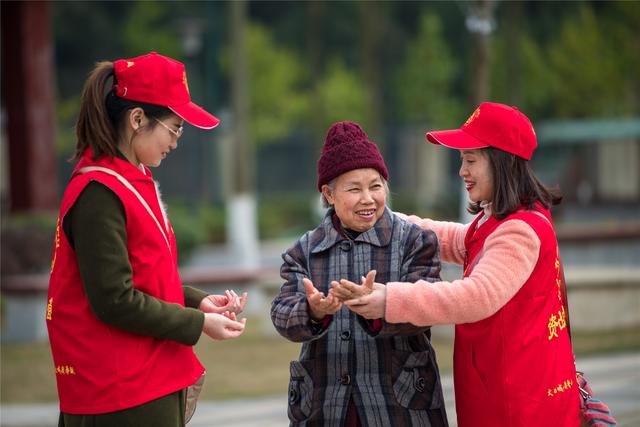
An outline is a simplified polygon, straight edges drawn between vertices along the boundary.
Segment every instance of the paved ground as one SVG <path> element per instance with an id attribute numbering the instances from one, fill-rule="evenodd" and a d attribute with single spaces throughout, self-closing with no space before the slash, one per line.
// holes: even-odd
<path id="1" fill-rule="evenodd" d="M 621 427 L 640 427 L 640 352 L 579 359 L 577 363 L 579 369 L 585 371 L 592 387 L 599 397 L 611 407 Z M 288 425 L 286 413 L 286 396 L 273 396 L 256 399 L 221 401 L 205 401 L 200 403 L 189 427 L 211 427 L 215 426 L 234 427 L 279 427 Z M 57 407 L 53 404 L 39 404 L 37 405 L 1 405 L 0 410 L 0 425 L 7 427 L 47 427 L 57 425 Z M 453 388 L 451 374 L 443 376 L 444 391 L 451 427 L 456 427 L 453 395 Z"/>

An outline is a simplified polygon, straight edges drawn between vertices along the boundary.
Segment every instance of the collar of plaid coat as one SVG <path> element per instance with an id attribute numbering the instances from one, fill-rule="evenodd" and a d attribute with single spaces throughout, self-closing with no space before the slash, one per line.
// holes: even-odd
<path id="1" fill-rule="evenodd" d="M 376 222 L 374 226 L 365 232 L 361 233 L 354 241 L 359 241 L 368 243 L 375 246 L 382 247 L 387 246 L 391 241 L 394 216 L 389 208 L 386 206 L 382 217 Z M 330 208 L 325 215 L 323 221 L 314 232 L 319 232 L 324 233 L 324 237 L 311 251 L 311 253 L 318 253 L 328 249 L 340 242 L 348 239 L 340 234 L 333 225 L 332 220 L 332 216 L 334 213 L 334 209 Z"/>

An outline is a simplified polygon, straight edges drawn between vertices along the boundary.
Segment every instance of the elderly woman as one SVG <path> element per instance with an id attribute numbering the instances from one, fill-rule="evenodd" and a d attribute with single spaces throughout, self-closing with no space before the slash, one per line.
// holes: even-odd
<path id="1" fill-rule="evenodd" d="M 447 426 L 447 421 L 438 369 L 428 327 L 418 327 L 408 324 L 391 324 L 381 319 L 368 320 L 343 307 L 342 301 L 353 296 L 329 290 L 342 278 L 364 282 L 357 292 L 370 292 L 376 273 L 378 281 L 438 281 L 440 269 L 437 241 L 433 233 L 408 223 L 393 214 L 386 206 L 388 172 L 379 150 L 355 122 L 338 122 L 329 129 L 318 164 L 318 188 L 328 209 L 323 221 L 317 228 L 306 233 L 284 254 L 281 275 L 285 282 L 272 304 L 271 317 L 278 332 L 289 340 L 302 343 L 299 360 L 291 362 L 288 413 L 292 426 Z"/>

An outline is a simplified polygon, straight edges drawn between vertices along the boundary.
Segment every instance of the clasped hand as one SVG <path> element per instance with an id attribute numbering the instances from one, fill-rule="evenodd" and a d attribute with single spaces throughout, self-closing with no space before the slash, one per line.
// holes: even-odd
<path id="1" fill-rule="evenodd" d="M 213 339 L 222 340 L 235 338 L 243 333 L 246 323 L 246 317 L 238 321 L 236 315 L 242 312 L 246 304 L 248 295 L 246 292 L 239 296 L 232 290 L 226 290 L 224 295 L 209 295 L 202 300 L 199 306 L 200 310 L 204 312 L 204 317 L 203 332 Z"/>
<path id="2" fill-rule="evenodd" d="M 352 311 L 368 319 L 377 319 L 384 318 L 386 298 L 386 289 L 385 285 L 375 282 L 376 270 L 371 270 L 366 277 L 362 278 L 361 285 L 357 284 L 345 279 L 338 281 L 332 281 L 329 293 L 329 297 L 333 296 L 337 300 L 345 305 Z"/>
<path id="3" fill-rule="evenodd" d="M 216 313 L 221 314 L 227 311 L 237 314 L 241 314 L 246 304 L 248 295 L 246 291 L 239 297 L 234 290 L 225 290 L 225 295 L 209 295 L 202 300 L 199 307 L 202 312 L 209 313 Z"/>

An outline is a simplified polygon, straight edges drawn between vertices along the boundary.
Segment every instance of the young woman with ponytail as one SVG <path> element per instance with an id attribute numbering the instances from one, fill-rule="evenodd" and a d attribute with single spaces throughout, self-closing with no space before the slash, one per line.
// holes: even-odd
<path id="1" fill-rule="evenodd" d="M 230 290 L 223 295 L 213 295 L 182 285 L 178 272 L 175 237 L 148 167 L 157 167 L 177 147 L 184 121 L 202 129 L 212 129 L 219 123 L 218 119 L 191 102 L 183 63 L 154 53 L 138 57 L 98 63 L 87 79 L 82 95 L 77 125 L 76 165 L 63 197 L 57 226 L 46 316 L 60 402 L 59 426 L 143 426 L 176 427 L 184 425 L 195 409 L 195 398 L 204 378 L 204 369 L 191 349 L 203 333 L 215 340 L 234 339 L 244 331 L 245 319 L 235 319 L 246 303 L 246 294 L 239 296 Z"/>

